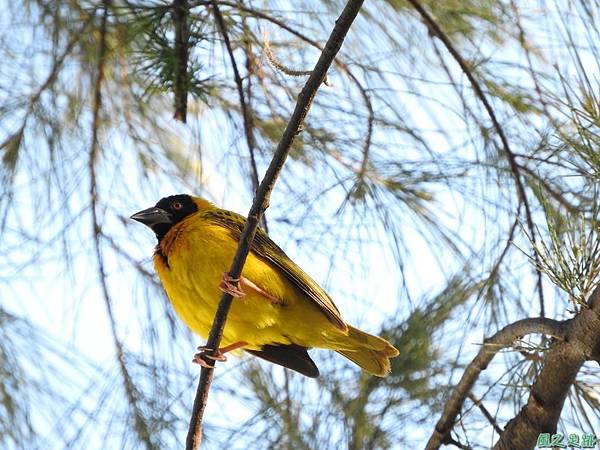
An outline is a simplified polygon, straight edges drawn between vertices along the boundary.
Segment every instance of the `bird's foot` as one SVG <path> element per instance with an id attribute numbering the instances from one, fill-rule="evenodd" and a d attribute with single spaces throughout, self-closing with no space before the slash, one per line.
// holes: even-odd
<path id="1" fill-rule="evenodd" d="M 242 298 L 246 296 L 246 293 L 241 289 L 240 284 L 240 278 L 234 278 L 230 276 L 228 272 L 224 272 L 222 279 L 218 286 L 221 291 L 229 294 L 236 298 Z"/>
<path id="2" fill-rule="evenodd" d="M 197 348 L 200 351 L 194 355 L 192 362 L 198 364 L 203 367 L 208 368 L 212 368 L 215 366 L 208 363 L 207 360 L 208 359 L 215 361 L 227 361 L 227 358 L 220 349 L 213 353 L 213 349 L 205 346 L 201 346 Z"/>
<path id="3" fill-rule="evenodd" d="M 224 292 L 228 293 L 237 298 L 242 298 L 246 296 L 248 291 L 254 292 L 265 298 L 271 303 L 275 305 L 282 305 L 283 301 L 275 296 L 270 294 L 250 280 L 242 276 L 239 278 L 232 278 L 227 272 L 223 274 L 222 282 L 219 284 L 219 288 Z M 246 290 L 242 290 L 243 286 Z"/>
<path id="4" fill-rule="evenodd" d="M 207 359 L 224 362 L 228 360 L 225 353 L 232 351 L 245 346 L 248 343 L 244 341 L 240 341 L 218 349 L 215 353 L 212 348 L 205 346 L 199 346 L 197 349 L 200 351 L 194 355 L 192 362 L 196 363 L 203 367 L 208 368 L 213 368 L 214 366 L 209 364 L 206 360 Z"/>

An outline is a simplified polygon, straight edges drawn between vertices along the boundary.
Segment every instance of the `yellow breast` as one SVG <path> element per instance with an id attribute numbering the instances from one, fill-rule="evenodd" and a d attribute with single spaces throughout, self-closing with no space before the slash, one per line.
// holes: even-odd
<path id="1" fill-rule="evenodd" d="M 212 324 L 217 306 L 222 294 L 218 287 L 223 274 L 227 271 L 236 251 L 237 244 L 227 229 L 199 219 L 198 215 L 192 215 L 172 228 L 162 241 L 154 257 L 155 266 L 167 294 L 178 316 L 195 332 L 206 339 Z M 224 332 L 222 345 L 226 345 L 239 341 L 245 341 L 249 343 L 248 349 L 258 349 L 263 345 L 276 342 L 281 343 L 290 343 L 289 339 L 279 326 L 281 312 L 286 306 L 275 305 L 250 290 L 246 297 L 234 299 Z M 243 273 L 249 280 L 259 280 L 261 287 L 274 297 L 283 299 L 290 296 L 284 293 L 291 288 L 282 275 L 275 271 L 267 264 L 251 253 L 248 257 Z"/>

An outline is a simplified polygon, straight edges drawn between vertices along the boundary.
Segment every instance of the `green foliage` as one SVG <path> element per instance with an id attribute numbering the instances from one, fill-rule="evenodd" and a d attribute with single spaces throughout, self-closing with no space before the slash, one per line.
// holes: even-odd
<path id="1" fill-rule="evenodd" d="M 27 440 L 34 431 L 30 421 L 30 405 L 28 399 L 30 398 L 29 381 L 18 360 L 21 349 L 15 345 L 14 338 L 11 334 L 19 321 L 0 308 L 0 419 L 0 442 L 4 442 L 8 446 L 17 446 L 19 442 Z"/>
<path id="2" fill-rule="evenodd" d="M 431 398 L 432 380 L 433 373 L 427 373 L 433 370 L 432 362 L 440 360 L 440 352 L 446 349 L 436 347 L 436 334 L 443 328 L 447 321 L 455 318 L 458 309 L 472 298 L 481 288 L 481 283 L 473 283 L 462 275 L 451 279 L 445 289 L 439 294 L 411 313 L 409 317 L 401 327 L 395 331 L 396 338 L 394 342 L 397 347 L 402 349 L 401 355 L 393 360 L 394 368 L 391 382 L 407 391 L 411 398 L 423 401 Z"/>
<path id="3" fill-rule="evenodd" d="M 5 171 L 10 175 L 14 174 L 16 170 L 19 155 L 19 151 L 21 147 L 21 143 L 24 133 L 24 129 L 23 127 L 16 132 L 12 134 L 11 133 L 1 145 L 0 143 L 0 150 L 2 150 L 2 164 Z"/>
<path id="4" fill-rule="evenodd" d="M 593 211 L 593 217 L 590 221 L 584 214 L 563 216 L 547 205 L 546 214 L 546 220 L 549 242 L 542 241 L 533 248 L 539 257 L 539 269 L 543 271 L 553 283 L 568 294 L 571 301 L 582 306 L 600 281 L 600 238 L 598 224 L 596 219 L 598 211 Z"/>
<path id="5" fill-rule="evenodd" d="M 121 14 L 117 11 L 115 19 L 118 24 L 119 36 L 116 45 L 126 44 L 132 60 L 134 73 L 146 87 L 145 93 L 150 96 L 173 92 L 178 63 L 177 51 L 174 47 L 174 28 L 172 8 L 166 5 L 149 8 L 142 3 Z M 208 78 L 201 75 L 206 71 L 201 63 L 192 53 L 187 72 L 187 89 L 192 95 L 204 101 L 208 100 L 212 87 Z M 212 17 L 208 14 L 194 14 L 189 17 L 189 45 L 192 50 L 203 45 L 214 38 L 208 29 L 212 26 Z"/>
<path id="6" fill-rule="evenodd" d="M 504 12 L 501 4 L 492 0 L 458 0 L 442 1 L 429 0 L 422 2 L 432 14 L 436 20 L 446 33 L 456 39 L 472 39 L 481 33 L 482 27 L 486 30 L 491 38 L 500 43 L 505 39 L 495 28 L 499 26 L 504 20 Z M 390 5 L 396 9 L 410 11 L 410 4 L 404 0 L 386 0 Z"/>
<path id="7" fill-rule="evenodd" d="M 540 114 L 543 112 L 537 104 L 534 95 L 531 91 L 504 81 L 497 83 L 491 79 L 485 79 L 485 85 L 491 95 L 499 100 L 504 102 L 509 105 L 518 113 L 522 114 L 535 113 Z"/>

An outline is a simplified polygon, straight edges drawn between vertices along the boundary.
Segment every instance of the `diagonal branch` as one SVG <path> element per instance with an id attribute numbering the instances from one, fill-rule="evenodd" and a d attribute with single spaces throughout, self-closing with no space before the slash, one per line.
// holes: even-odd
<path id="1" fill-rule="evenodd" d="M 259 187 L 250 210 L 236 253 L 229 271 L 231 277 L 236 278 L 240 276 L 260 219 L 263 213 L 268 208 L 270 196 L 296 135 L 301 131 L 302 125 L 318 89 L 326 78 L 327 72 L 340 48 L 349 29 L 359 12 L 364 0 L 349 0 L 338 19 L 313 71 L 299 95 L 294 111 L 284 131 L 273 158 Z M 207 401 L 209 389 L 214 375 L 214 368 L 206 368 L 202 367 L 201 373 L 193 408 L 186 444 L 186 450 L 193 450 L 199 448 L 202 436 L 202 420 Z M 226 319 L 232 302 L 232 295 L 223 293 L 216 312 L 214 321 L 208 338 L 207 347 L 213 349 L 218 349 L 222 337 Z M 207 360 L 208 364 L 214 366 L 214 360 Z"/>
<path id="2" fill-rule="evenodd" d="M 443 412 L 426 446 L 426 450 L 436 450 L 447 440 L 465 401 L 481 372 L 485 370 L 494 357 L 499 351 L 512 345 L 514 341 L 526 335 L 534 333 L 546 334 L 562 338 L 565 332 L 563 322 L 545 318 L 527 318 L 510 324 L 485 341 L 480 351 L 465 370 L 461 379 L 447 401 Z"/>
<path id="3" fill-rule="evenodd" d="M 419 14 L 425 23 L 430 33 L 440 39 L 448 51 L 457 63 L 469 81 L 475 94 L 479 99 L 484 107 L 500 139 L 508 161 L 509 167 L 514 179 L 519 201 L 525 206 L 525 214 L 527 225 L 534 246 L 535 246 L 537 233 L 533 222 L 531 210 L 522 179 L 519 167 L 516 161 L 516 157 L 509 144 L 508 140 L 504 131 L 498 120 L 496 115 L 481 86 L 475 77 L 473 71 L 454 46 L 448 37 L 440 27 L 433 17 L 426 11 L 418 0 L 407 0 Z M 541 271 L 537 268 L 539 261 L 539 256 L 535 255 L 536 263 L 537 287 L 540 306 L 540 314 L 543 318 L 545 314 L 545 310 Z"/>

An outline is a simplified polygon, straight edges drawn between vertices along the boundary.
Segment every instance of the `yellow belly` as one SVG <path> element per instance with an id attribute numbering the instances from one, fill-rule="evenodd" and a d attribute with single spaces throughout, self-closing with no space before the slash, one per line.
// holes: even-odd
<path id="1" fill-rule="evenodd" d="M 286 278 L 267 263 L 251 252 L 247 259 L 242 275 L 265 291 L 272 297 L 282 300 L 280 305 L 253 290 L 247 289 L 245 298 L 234 298 L 224 331 L 222 346 L 241 341 L 248 342 L 246 349 L 257 350 L 267 344 L 288 344 L 293 343 L 307 347 L 336 348 L 336 344 L 330 343 L 331 337 L 339 336 L 340 331 L 334 327 L 316 305 L 302 295 Z M 218 287 L 224 272 L 228 270 L 237 247 L 237 243 L 226 229 L 206 222 L 197 221 L 192 224 L 184 222 L 170 245 L 167 266 L 161 256 L 154 256 L 155 266 L 167 294 L 177 314 L 193 331 L 206 339 L 210 330 L 218 303 L 222 294 Z"/>

